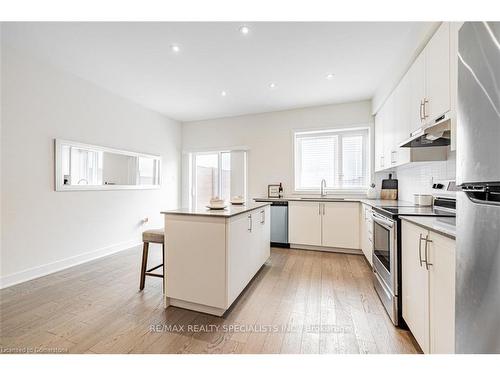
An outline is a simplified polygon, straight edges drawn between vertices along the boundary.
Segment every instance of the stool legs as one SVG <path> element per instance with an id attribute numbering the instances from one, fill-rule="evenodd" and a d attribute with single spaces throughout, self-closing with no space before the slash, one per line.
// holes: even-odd
<path id="1" fill-rule="evenodd" d="M 140 286 L 140 290 L 143 290 L 144 288 L 145 281 L 146 271 L 148 256 L 149 244 L 148 242 L 144 242 L 143 249 L 142 262 L 141 271 Z"/>
<path id="2" fill-rule="evenodd" d="M 163 242 L 162 247 L 162 269 L 163 273 L 162 288 L 163 292 L 165 293 L 165 258 L 165 246 Z"/>

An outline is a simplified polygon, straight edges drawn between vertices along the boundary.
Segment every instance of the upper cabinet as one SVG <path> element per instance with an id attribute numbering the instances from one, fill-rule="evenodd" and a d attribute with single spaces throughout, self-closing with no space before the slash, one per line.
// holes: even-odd
<path id="1" fill-rule="evenodd" d="M 446 160 L 446 150 L 442 147 L 433 147 L 422 149 L 398 147 L 401 143 L 410 137 L 412 133 L 424 126 L 432 123 L 444 114 L 453 110 L 454 99 L 453 94 L 456 87 L 453 81 L 457 79 L 453 63 L 456 56 L 456 45 L 455 40 L 457 33 L 453 32 L 454 28 L 450 27 L 450 23 L 443 23 L 417 58 L 375 116 L 375 172 L 416 161 Z M 452 151 L 454 148 L 454 132 L 452 132 Z M 454 114 L 449 116 L 454 122 Z"/>
<path id="2" fill-rule="evenodd" d="M 409 137 L 410 133 L 420 128 L 423 124 L 424 119 L 423 114 L 423 106 L 425 95 L 425 54 L 423 51 L 417 58 L 409 70 L 405 78 L 409 87 L 408 99 L 409 103 L 409 125 L 407 129 L 408 130 L 405 139 Z"/>
<path id="3" fill-rule="evenodd" d="M 445 22 L 441 26 L 430 41 L 423 52 L 425 55 L 425 92 L 423 113 L 425 125 L 433 122 L 438 118 L 450 110 L 450 27 L 449 23 Z"/>

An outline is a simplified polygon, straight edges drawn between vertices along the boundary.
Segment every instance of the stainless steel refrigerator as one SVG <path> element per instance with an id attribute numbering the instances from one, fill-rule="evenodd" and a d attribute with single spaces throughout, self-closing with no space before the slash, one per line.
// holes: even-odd
<path id="1" fill-rule="evenodd" d="M 462 191 L 457 194 L 457 240 L 455 349 L 457 353 L 500 353 L 500 22 L 465 22 L 459 32 L 458 77 L 457 133 L 457 184 L 461 185 Z"/>

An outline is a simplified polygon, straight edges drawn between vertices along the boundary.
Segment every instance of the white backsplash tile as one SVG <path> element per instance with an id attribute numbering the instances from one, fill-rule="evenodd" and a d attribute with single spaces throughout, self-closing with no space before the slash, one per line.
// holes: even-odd
<path id="1" fill-rule="evenodd" d="M 389 173 L 393 173 L 393 178 L 397 178 L 399 190 L 398 195 L 401 200 L 413 202 L 413 194 L 419 193 L 422 194 L 431 194 L 432 183 L 436 180 L 442 180 L 455 179 L 456 173 L 456 161 L 455 152 L 448 153 L 448 160 L 444 161 L 426 162 L 412 163 L 408 165 L 397 167 L 394 170 L 381 172 L 375 174 L 375 181 L 376 187 L 380 192 L 382 179 L 388 178 Z"/>

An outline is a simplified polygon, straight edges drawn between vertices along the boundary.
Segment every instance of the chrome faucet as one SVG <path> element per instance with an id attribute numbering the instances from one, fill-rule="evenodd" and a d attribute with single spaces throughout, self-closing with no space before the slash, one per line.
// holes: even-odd
<path id="1" fill-rule="evenodd" d="M 326 187 L 326 181 L 327 180 L 323 179 L 322 178 L 320 190 L 321 197 L 325 197 L 326 195 L 325 189 Z"/>

